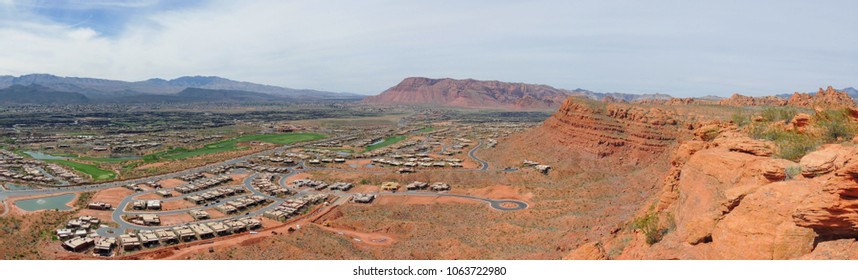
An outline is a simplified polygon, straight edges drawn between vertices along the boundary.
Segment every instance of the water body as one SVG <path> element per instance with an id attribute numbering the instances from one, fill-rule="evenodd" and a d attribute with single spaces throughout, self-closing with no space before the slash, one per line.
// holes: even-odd
<path id="1" fill-rule="evenodd" d="M 18 207 L 26 211 L 33 211 L 49 209 L 68 210 L 73 209 L 66 205 L 65 205 L 74 199 L 76 195 L 74 194 L 64 194 L 62 195 L 47 197 L 25 200 L 16 201 L 15 204 Z"/>
<path id="2" fill-rule="evenodd" d="M 33 189 L 33 187 L 20 185 L 9 183 L 8 183 L 4 185 L 6 189 L 11 191 L 24 190 L 28 190 Z"/>
<path id="3" fill-rule="evenodd" d="M 44 160 L 65 159 L 67 157 L 56 156 L 34 151 L 25 151 L 24 153 L 28 154 L 29 155 L 35 159 L 42 160 Z"/>
<path id="4" fill-rule="evenodd" d="M 60 156 L 56 156 L 39 152 L 33 151 L 26 151 L 23 153 L 25 153 L 29 155 L 35 159 L 42 160 L 46 160 L 65 159 L 72 158 L 70 157 Z M 109 157 L 106 159 L 125 160 L 136 160 L 142 158 L 139 156 L 124 156 L 122 157 Z"/>

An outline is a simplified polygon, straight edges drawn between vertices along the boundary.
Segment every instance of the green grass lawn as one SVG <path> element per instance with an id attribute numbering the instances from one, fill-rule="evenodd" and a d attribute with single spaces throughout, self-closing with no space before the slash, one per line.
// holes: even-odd
<path id="1" fill-rule="evenodd" d="M 408 137 L 403 135 L 404 136 L 392 136 L 387 138 L 383 141 L 379 143 L 367 146 L 364 152 L 368 152 L 377 149 L 385 147 L 399 142 L 406 139 Z"/>
<path id="2" fill-rule="evenodd" d="M 145 162 L 153 162 L 162 159 L 182 159 L 196 156 L 219 153 L 237 150 L 247 149 L 247 147 L 242 147 L 237 145 L 238 143 L 254 141 L 264 142 L 282 145 L 315 140 L 327 137 L 323 134 L 311 133 L 285 133 L 283 134 L 259 134 L 245 135 L 235 138 L 207 145 L 201 148 L 195 149 L 177 148 L 157 153 L 144 156 L 143 158 Z"/>
<path id="3" fill-rule="evenodd" d="M 46 160 L 44 161 L 60 164 L 74 169 L 78 171 L 92 176 L 94 181 L 98 181 L 109 180 L 115 178 L 117 174 L 115 172 L 98 168 L 97 166 L 66 160 Z"/>
<path id="4" fill-rule="evenodd" d="M 425 133 L 433 131 L 435 129 L 432 127 L 425 127 L 423 128 L 419 129 L 421 130 L 416 131 L 416 133 Z"/>
<path id="5" fill-rule="evenodd" d="M 59 153 L 61 154 L 50 154 L 54 156 L 73 158 L 84 161 L 95 162 L 122 162 L 135 160 L 137 159 L 118 157 L 120 158 L 102 157 L 82 157 L 76 154 L 63 154 Z"/>
<path id="6" fill-rule="evenodd" d="M 125 158 L 102 158 L 82 157 L 76 157 L 77 159 L 85 161 L 98 162 L 123 162 L 136 160 L 137 159 Z"/>
<path id="7" fill-rule="evenodd" d="M 303 142 L 321 139 L 325 138 L 326 136 L 322 134 L 312 133 L 286 133 L 282 134 L 261 134 L 245 135 L 229 140 L 223 142 L 234 141 L 235 143 L 253 141 L 258 141 L 276 144 L 285 145 L 299 142 Z"/>
<path id="8" fill-rule="evenodd" d="M 352 153 L 356 152 L 352 149 L 344 148 L 320 148 L 320 149 L 333 151 L 336 152 Z"/>

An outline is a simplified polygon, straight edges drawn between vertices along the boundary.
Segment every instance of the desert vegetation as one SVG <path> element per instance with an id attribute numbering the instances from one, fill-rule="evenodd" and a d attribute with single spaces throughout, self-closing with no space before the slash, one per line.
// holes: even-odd
<path id="1" fill-rule="evenodd" d="M 857 128 L 855 121 L 850 117 L 848 109 L 832 109 L 812 111 L 790 107 L 767 107 L 755 114 L 735 114 L 732 118 L 733 122 L 743 127 L 750 136 L 756 139 L 771 141 L 777 146 L 777 157 L 795 161 L 822 144 L 838 143 L 850 140 L 854 137 Z"/>

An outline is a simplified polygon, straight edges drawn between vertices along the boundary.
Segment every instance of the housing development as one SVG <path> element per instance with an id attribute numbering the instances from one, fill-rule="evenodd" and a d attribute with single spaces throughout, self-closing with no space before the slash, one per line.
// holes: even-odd
<path id="1" fill-rule="evenodd" d="M 200 129 L 163 129 L 115 134 L 98 132 L 103 125 L 95 125 L 85 128 L 56 128 L 50 125 L 17 125 L 5 135 L 11 140 L 0 151 L 3 170 L 1 197 L 6 217 L 34 215 L 59 210 L 61 222 L 52 224 L 50 242 L 38 243 L 40 253 L 51 252 L 62 258 L 155 258 L 164 252 L 201 250 L 261 235 L 296 232 L 309 226 L 319 226 L 335 233 L 343 229 L 332 225 L 341 207 L 374 207 L 379 203 L 409 204 L 421 200 L 454 203 L 462 202 L 483 204 L 483 211 L 525 211 L 529 203 L 517 197 L 475 194 L 462 189 L 458 176 L 501 169 L 500 173 L 527 172 L 528 176 L 546 175 L 547 171 L 528 171 L 529 165 L 499 168 L 480 158 L 479 153 L 498 144 L 498 138 L 535 125 L 518 117 L 508 118 L 514 122 L 485 125 L 478 122 L 452 123 L 442 119 L 421 117 L 422 113 L 397 116 L 404 108 L 389 107 L 377 117 L 341 119 L 352 125 L 337 125 L 329 121 L 298 120 L 294 121 L 241 121 Z M 390 247 L 394 242 L 392 237 L 361 240 L 364 233 L 353 232 L 351 242 Z M 348 111 L 364 110 L 364 106 L 351 105 Z"/>

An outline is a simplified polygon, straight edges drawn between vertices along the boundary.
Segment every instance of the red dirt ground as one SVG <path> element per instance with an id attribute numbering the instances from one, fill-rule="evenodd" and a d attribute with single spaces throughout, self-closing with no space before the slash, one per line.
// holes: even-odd
<path id="1" fill-rule="evenodd" d="M 225 216 L 226 215 L 217 210 L 213 209 L 208 209 L 204 211 L 206 211 L 212 219 L 220 218 Z"/>
<path id="2" fill-rule="evenodd" d="M 353 243 L 360 244 L 364 244 L 374 246 L 389 246 L 396 242 L 394 238 L 390 236 L 378 233 L 369 233 L 337 228 L 317 225 L 320 228 L 326 231 L 336 234 L 348 236 Z"/>
<path id="3" fill-rule="evenodd" d="M 187 184 L 188 183 L 184 181 L 179 179 L 173 178 L 169 178 L 171 179 L 167 179 L 159 181 L 158 181 L 162 186 L 164 188 L 173 188 Z"/>
<path id="4" fill-rule="evenodd" d="M 161 220 L 162 225 L 168 226 L 177 225 L 185 223 L 194 221 L 193 217 L 186 213 L 180 213 L 182 214 L 161 215 L 159 216 Z"/>
<path id="5" fill-rule="evenodd" d="M 494 199 L 508 199 L 521 200 L 529 203 L 534 194 L 530 193 L 522 194 L 522 190 L 515 187 L 504 185 L 494 185 L 489 187 L 474 189 L 460 190 L 453 188 L 452 192 L 487 198 Z"/>
<path id="6" fill-rule="evenodd" d="M 197 205 L 193 203 L 186 200 L 176 200 L 172 201 L 162 202 L 162 209 L 166 211 L 167 210 L 173 210 L 180 209 L 193 208 L 197 206 Z"/>
<path id="7" fill-rule="evenodd" d="M 413 196 L 407 195 L 403 196 L 397 195 L 380 195 L 373 204 L 384 205 L 423 205 L 441 203 L 455 203 L 478 204 L 485 203 L 480 201 L 470 199 L 455 197 L 420 196 Z"/>
<path id="8" fill-rule="evenodd" d="M 92 197 L 91 202 L 101 202 L 108 203 L 116 207 L 120 203 L 122 199 L 134 193 L 134 191 L 127 189 L 123 187 L 117 187 L 99 191 Z"/>

